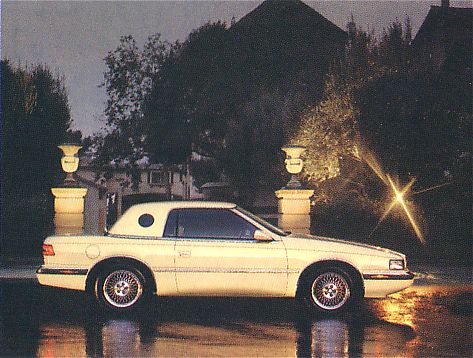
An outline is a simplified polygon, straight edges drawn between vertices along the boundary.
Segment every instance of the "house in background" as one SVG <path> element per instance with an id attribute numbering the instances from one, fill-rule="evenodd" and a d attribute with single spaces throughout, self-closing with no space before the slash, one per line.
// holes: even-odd
<path id="1" fill-rule="evenodd" d="M 279 0 L 266 0 L 260 5 L 229 28 L 230 36 L 229 45 L 236 60 L 237 68 L 229 67 L 242 76 L 242 94 L 251 97 L 256 94 L 251 92 L 249 82 L 254 82 L 266 88 L 278 88 L 283 92 L 287 91 L 288 83 L 297 83 L 297 94 L 311 99 L 320 95 L 323 88 L 324 77 L 333 61 L 343 55 L 347 37 L 346 33 L 300 0 L 283 1 Z M 205 183 L 197 190 L 187 164 L 176 165 L 168 167 L 158 164 L 143 164 L 139 166 L 140 180 L 137 187 L 133 186 L 124 168 L 117 167 L 112 170 L 111 178 L 96 178 L 97 168 L 92 167 L 87 160 L 81 159 L 81 164 L 77 174 L 77 180 L 90 190 L 86 198 L 86 211 L 85 216 L 86 228 L 95 231 L 111 224 L 131 205 L 143 202 L 170 200 L 234 200 L 238 196 L 228 180 Z M 253 206 L 276 207 L 277 203 L 274 193 L 274 188 L 260 188 L 261 195 L 255 196 Z M 96 213 L 104 208 L 105 219 Z M 91 221 L 89 217 L 98 218 Z"/>
<path id="2" fill-rule="evenodd" d="M 473 8 L 462 8 L 450 7 L 449 0 L 441 0 L 441 6 L 432 6 L 412 43 L 415 64 L 420 68 L 437 73 L 446 71 L 447 72 L 454 73 L 471 78 L 472 74 L 472 62 Z"/>
<path id="3" fill-rule="evenodd" d="M 124 211 L 133 205 L 146 202 L 172 200 L 200 200 L 204 197 L 194 185 L 192 177 L 186 164 L 166 167 L 160 164 L 140 164 L 139 169 L 140 182 L 134 187 L 124 167 L 116 167 L 111 170 L 110 176 L 101 176 L 97 177 L 98 169 L 91 165 L 89 160 L 81 158 L 81 162 L 75 177 L 79 184 L 89 190 L 85 198 L 84 219 L 84 232 L 88 234 L 103 233 L 104 229 L 111 226 Z"/>
<path id="4" fill-rule="evenodd" d="M 325 77 L 333 63 L 344 55 L 345 47 L 348 37 L 347 33 L 331 22 L 311 7 L 299 0 L 266 0 L 230 27 L 232 54 L 238 67 L 232 70 L 239 72 L 244 77 L 241 82 L 252 88 L 244 78 L 252 78 L 257 86 L 256 91 L 262 87 L 272 89 L 277 88 L 284 94 L 290 88 L 298 88 L 298 95 L 311 99 L 319 97 L 323 88 Z"/>

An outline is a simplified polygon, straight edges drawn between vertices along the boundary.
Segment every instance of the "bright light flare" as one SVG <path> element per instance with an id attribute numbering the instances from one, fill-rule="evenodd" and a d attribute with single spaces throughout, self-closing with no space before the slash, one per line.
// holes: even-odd
<path id="1" fill-rule="evenodd" d="M 450 185 L 454 182 L 451 181 L 449 182 L 448 182 L 440 184 L 424 189 L 420 190 L 416 192 L 412 193 L 414 195 L 423 193 L 440 188 L 445 186 Z"/>
<path id="2" fill-rule="evenodd" d="M 370 152 L 364 154 L 363 159 L 378 177 L 383 182 L 391 189 L 394 195 L 393 199 L 385 211 L 375 227 L 370 234 L 371 236 L 394 208 L 399 205 L 403 210 L 418 239 L 424 244 L 426 243 L 422 232 L 406 202 L 405 197 L 409 192 L 415 181 L 415 178 L 411 180 L 408 184 L 401 189 L 399 189 L 390 176 L 384 173 L 380 164 Z"/>
<path id="3" fill-rule="evenodd" d="M 374 156 L 369 152 L 365 152 L 363 156 L 363 159 L 373 171 L 379 178 L 382 182 L 388 185 L 388 180 L 386 176 L 383 171 L 381 166 Z"/>
<path id="4" fill-rule="evenodd" d="M 414 183 L 415 182 L 415 178 L 411 179 L 411 181 L 401 190 L 399 190 L 389 175 L 387 175 L 388 182 L 391 188 L 395 195 L 395 203 L 398 202 L 402 205 L 404 202 L 404 197 L 405 195 L 410 189 Z"/>
<path id="5" fill-rule="evenodd" d="M 404 197 L 408 193 L 415 181 L 415 178 L 410 181 L 405 187 L 400 190 L 398 188 L 389 175 L 386 175 L 389 184 L 391 188 L 394 193 L 394 199 L 389 206 L 385 212 L 380 220 L 380 223 L 396 205 L 400 205 L 404 211 L 406 216 L 414 231 L 419 240 L 424 244 L 426 243 L 423 234 L 415 220 L 413 215 L 409 209 Z"/>

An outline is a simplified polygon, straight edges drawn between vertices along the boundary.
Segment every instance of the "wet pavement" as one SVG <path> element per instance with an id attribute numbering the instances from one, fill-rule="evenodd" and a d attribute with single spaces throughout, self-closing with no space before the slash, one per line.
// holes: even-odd
<path id="1" fill-rule="evenodd" d="M 430 284 L 428 272 L 414 287 L 384 299 L 369 300 L 354 312 L 335 317 L 312 316 L 296 307 L 295 301 L 288 299 L 276 299 L 154 298 L 145 311 L 127 315 L 107 314 L 91 307 L 83 293 L 42 287 L 33 281 L 4 281 L 0 283 L 1 304 L 0 311 L 0 356 L 77 357 L 111 356 L 130 357 L 155 356 L 242 356 L 297 357 L 316 356 L 340 357 L 347 356 L 380 357 L 469 357 L 473 355 L 472 320 L 472 308 L 473 288 L 472 284 L 450 283 Z"/>

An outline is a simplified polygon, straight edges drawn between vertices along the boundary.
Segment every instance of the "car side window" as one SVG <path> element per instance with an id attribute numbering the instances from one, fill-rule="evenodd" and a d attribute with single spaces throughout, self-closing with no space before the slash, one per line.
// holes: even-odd
<path id="1" fill-rule="evenodd" d="M 178 211 L 176 210 L 171 210 L 168 216 L 163 235 L 163 237 L 175 237 L 176 235 L 177 220 L 178 216 Z"/>
<path id="2" fill-rule="evenodd" d="M 231 211 L 223 209 L 202 209 L 178 209 L 177 228 L 177 237 L 186 238 L 226 239 L 253 239 L 254 232 L 257 228 L 247 221 Z"/>
<path id="3" fill-rule="evenodd" d="M 154 221 L 154 217 L 150 214 L 146 213 L 147 214 L 143 214 L 138 218 L 138 222 L 141 227 L 146 228 L 150 227 L 153 225 Z"/>

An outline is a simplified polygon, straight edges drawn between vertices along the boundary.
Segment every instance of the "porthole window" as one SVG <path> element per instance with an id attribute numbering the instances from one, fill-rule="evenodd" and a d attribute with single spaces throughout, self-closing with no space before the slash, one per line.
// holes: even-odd
<path id="1" fill-rule="evenodd" d="M 138 222 L 140 226 L 146 228 L 151 226 L 154 222 L 154 217 L 150 214 L 144 214 L 139 217 Z"/>

